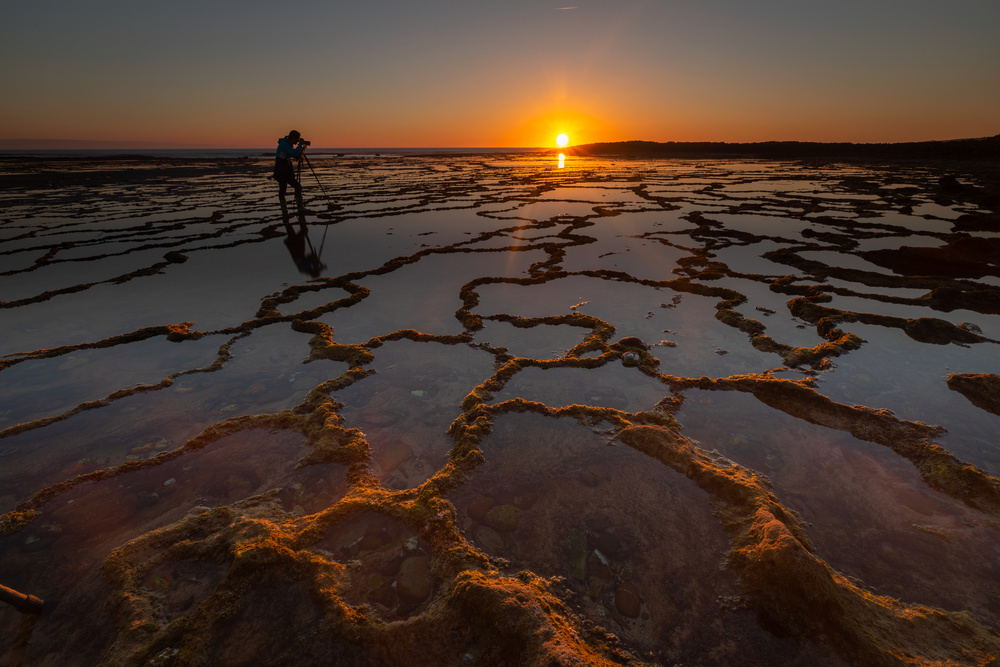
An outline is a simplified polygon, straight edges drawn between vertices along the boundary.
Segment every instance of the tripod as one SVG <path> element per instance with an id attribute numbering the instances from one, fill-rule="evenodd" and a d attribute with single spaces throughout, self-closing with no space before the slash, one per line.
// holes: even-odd
<path id="1" fill-rule="evenodd" d="M 306 155 L 303 152 L 299 157 L 296 178 L 301 185 L 301 174 L 303 161 L 307 164 L 328 203 L 328 207 L 332 208 L 334 205 L 329 196 L 318 175 Z M 313 247 L 311 241 L 307 234 L 306 239 L 311 251 L 317 259 L 321 257 L 326 238 L 327 233 L 329 229 L 329 224 L 324 226 L 324 231 L 318 253 Z"/>
<path id="2" fill-rule="evenodd" d="M 326 199 L 329 206 L 331 207 L 335 206 L 317 174 L 313 166 L 304 153 L 299 155 L 297 179 L 301 185 L 301 174 L 303 161 L 309 168 L 317 182 Z"/>

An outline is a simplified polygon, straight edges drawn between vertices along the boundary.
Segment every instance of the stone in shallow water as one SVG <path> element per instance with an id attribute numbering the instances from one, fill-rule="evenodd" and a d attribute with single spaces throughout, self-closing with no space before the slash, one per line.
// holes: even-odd
<path id="1" fill-rule="evenodd" d="M 646 349 L 646 346 L 641 339 L 635 336 L 628 336 L 623 338 L 617 343 L 620 345 L 626 347 L 638 348 L 642 349 Z"/>
<path id="2" fill-rule="evenodd" d="M 505 549 L 504 541 L 502 536 L 490 527 L 482 525 L 476 525 L 472 530 L 472 537 L 474 542 L 486 552 L 494 555 L 502 553 Z"/>
<path id="3" fill-rule="evenodd" d="M 629 367 L 634 367 L 639 365 L 641 358 L 637 353 L 633 352 L 626 352 L 622 357 L 622 362 L 624 366 Z"/>
<path id="4" fill-rule="evenodd" d="M 397 580 L 396 592 L 400 600 L 405 603 L 418 604 L 426 599 L 430 594 L 432 586 L 430 579 L 430 559 L 426 556 L 413 556 L 404 560 L 400 568 Z"/>
<path id="5" fill-rule="evenodd" d="M 499 532 L 509 532 L 516 529 L 520 521 L 523 510 L 514 505 L 499 505 L 489 510 L 486 514 L 485 521 L 490 527 Z"/>
<path id="6" fill-rule="evenodd" d="M 991 374 L 954 373 L 948 376 L 947 381 L 949 389 L 959 392 L 976 406 L 993 414 L 1000 415 L 1000 376 Z"/>
<path id="7" fill-rule="evenodd" d="M 387 542 L 389 538 L 384 528 L 380 530 L 371 530 L 366 533 L 357 544 L 359 551 L 371 551 L 377 549 Z"/>
<path id="8" fill-rule="evenodd" d="M 632 584 L 627 583 L 617 586 L 615 593 L 615 604 L 618 611 L 623 616 L 630 618 L 636 618 L 640 615 L 641 609 L 641 603 L 638 589 Z"/>

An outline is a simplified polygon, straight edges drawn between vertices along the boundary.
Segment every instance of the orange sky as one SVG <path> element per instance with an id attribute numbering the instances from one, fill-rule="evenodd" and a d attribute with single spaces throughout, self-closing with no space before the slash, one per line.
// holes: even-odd
<path id="1" fill-rule="evenodd" d="M 294 127 L 320 147 L 551 146 L 559 132 L 569 133 L 571 144 L 638 139 L 661 141 L 753 141 L 776 140 L 884 142 L 987 136 L 1000 133 L 1000 3 L 994 0 L 912 1 L 854 0 L 817 4 L 783 0 L 692 2 L 649 0 L 566 4 L 519 0 L 496 5 L 442 0 L 418 3 L 394 1 L 353 5 L 303 0 L 277 5 L 256 0 L 154 4 L 98 0 L 73 6 L 63 1 L 39 0 L 10 7 L 0 30 L 0 53 L 6 65 L 0 75 L 0 139 L 111 141 L 221 147 L 266 147 Z"/>

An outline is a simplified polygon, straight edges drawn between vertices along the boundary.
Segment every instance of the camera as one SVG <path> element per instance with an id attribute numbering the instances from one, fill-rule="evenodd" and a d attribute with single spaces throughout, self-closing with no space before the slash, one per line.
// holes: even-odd
<path id="1" fill-rule="evenodd" d="M 305 146 L 310 146 L 311 144 L 311 142 L 300 138 L 298 143 Z"/>

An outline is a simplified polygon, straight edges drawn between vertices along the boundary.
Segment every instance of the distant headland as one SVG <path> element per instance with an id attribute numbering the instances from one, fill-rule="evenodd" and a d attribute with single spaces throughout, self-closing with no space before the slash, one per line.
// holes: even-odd
<path id="1" fill-rule="evenodd" d="M 772 141 L 751 143 L 626 141 L 584 144 L 551 151 L 577 156 L 667 157 L 692 158 L 719 157 L 786 158 L 865 158 L 888 159 L 1000 159 L 1000 134 L 991 137 L 968 139 L 898 143 L 875 143 Z"/>

